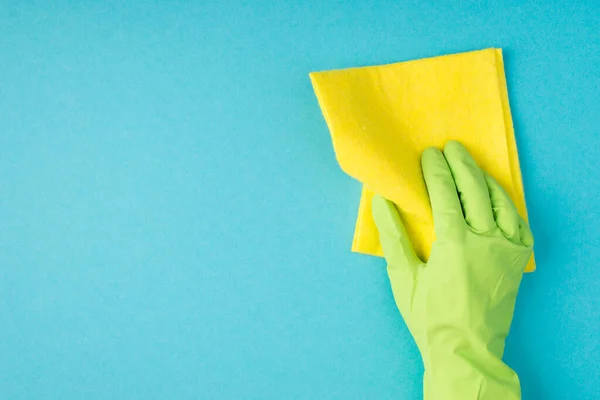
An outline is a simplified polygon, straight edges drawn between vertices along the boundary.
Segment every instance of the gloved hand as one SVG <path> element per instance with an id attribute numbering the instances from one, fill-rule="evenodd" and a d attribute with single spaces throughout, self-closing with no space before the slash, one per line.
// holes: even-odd
<path id="1" fill-rule="evenodd" d="M 519 216 L 512 201 L 496 181 L 479 168 L 464 146 L 457 142 L 448 142 L 443 153 L 435 148 L 428 148 L 422 155 L 422 168 L 432 207 L 436 235 L 429 261 L 425 263 L 417 257 L 404 228 L 398 211 L 393 203 L 378 196 L 373 199 L 373 215 L 379 231 L 395 301 L 420 350 L 425 367 L 424 384 L 424 396 L 426 400 L 475 399 L 505 400 L 521 398 L 518 376 L 502 360 L 505 342 L 512 320 L 517 293 L 524 270 L 532 254 L 533 238 L 527 223 Z"/>

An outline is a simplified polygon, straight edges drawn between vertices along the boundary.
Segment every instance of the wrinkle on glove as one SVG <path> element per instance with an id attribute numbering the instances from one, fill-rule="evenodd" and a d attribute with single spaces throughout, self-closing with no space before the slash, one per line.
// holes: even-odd
<path id="1" fill-rule="evenodd" d="M 431 210 L 420 166 L 420 155 L 427 147 L 434 146 L 440 148 L 449 140 L 459 141 L 468 148 L 478 165 L 498 181 L 513 201 L 520 215 L 527 221 L 527 213 L 521 174 L 509 105 L 501 49 L 487 49 L 483 50 L 386 65 L 310 73 L 310 77 L 331 134 L 338 162 L 345 172 L 363 183 L 363 187 L 352 248 L 354 252 L 383 256 L 377 229 L 373 220 L 371 209 L 372 197 L 377 193 L 397 204 L 402 219 L 419 257 L 427 261 L 435 237 Z M 536 270 L 533 255 L 525 271 Z"/>

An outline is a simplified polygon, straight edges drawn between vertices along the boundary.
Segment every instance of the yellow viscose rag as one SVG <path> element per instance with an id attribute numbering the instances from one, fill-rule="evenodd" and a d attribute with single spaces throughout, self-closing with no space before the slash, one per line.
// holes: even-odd
<path id="1" fill-rule="evenodd" d="M 513 200 L 521 216 L 527 220 L 527 213 L 520 169 L 509 105 L 501 49 L 487 49 L 477 51 L 385 65 L 310 73 L 310 77 L 331 134 L 338 162 L 346 173 L 362 182 L 363 186 L 352 250 L 360 253 L 383 256 L 378 233 L 371 214 L 371 200 L 375 192 L 397 204 L 403 221 L 417 253 L 422 259 L 427 260 L 434 238 L 432 213 L 420 165 L 420 154 L 429 146 L 443 147 L 448 140 L 457 140 L 464 144 L 480 166 L 498 181 Z M 533 256 L 525 271 L 534 271 L 535 265 Z"/>

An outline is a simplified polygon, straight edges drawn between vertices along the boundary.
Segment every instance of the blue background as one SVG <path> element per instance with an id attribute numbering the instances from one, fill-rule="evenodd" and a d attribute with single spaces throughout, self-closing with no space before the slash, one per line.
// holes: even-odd
<path id="1" fill-rule="evenodd" d="M 532 226 L 537 240 L 538 273 L 525 276 L 505 358 L 520 374 L 525 399 L 600 399 L 600 181 L 598 171 L 599 147 L 600 75 L 599 2 L 516 1 L 493 4 L 474 2 L 320 2 L 316 1 L 228 2 L 150 2 L 3 2 L 0 11 L 0 397 L 4 399 L 419 399 L 423 364 L 392 299 L 383 260 L 349 253 L 361 185 L 343 174 L 336 164 L 328 131 L 307 77 L 309 71 L 385 63 L 491 47 L 504 47 L 508 83 Z"/>

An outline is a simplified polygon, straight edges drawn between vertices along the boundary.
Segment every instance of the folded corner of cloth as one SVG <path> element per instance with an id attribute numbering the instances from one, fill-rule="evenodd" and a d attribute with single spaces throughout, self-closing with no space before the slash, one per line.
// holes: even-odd
<path id="1" fill-rule="evenodd" d="M 501 49 L 486 49 L 476 51 L 384 65 L 309 73 L 322 111 L 330 131 L 337 159 L 341 168 L 349 175 L 362 182 L 363 186 L 352 250 L 360 253 L 381 256 L 382 252 L 376 227 L 371 214 L 371 200 L 375 192 L 395 202 L 417 252 L 422 259 L 427 259 L 434 239 L 433 218 L 420 166 L 420 154 L 429 146 L 442 147 L 448 140 L 457 140 L 464 144 L 482 168 L 499 182 L 513 200 L 521 216 L 528 219 L 521 174 L 509 105 Z M 525 271 L 536 270 L 533 255 Z"/>

